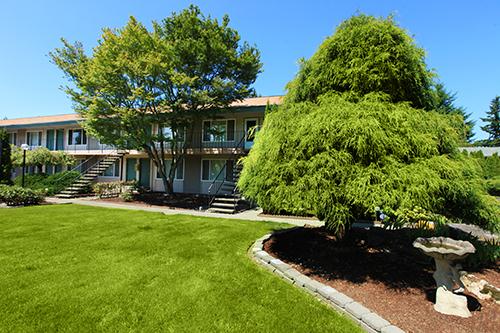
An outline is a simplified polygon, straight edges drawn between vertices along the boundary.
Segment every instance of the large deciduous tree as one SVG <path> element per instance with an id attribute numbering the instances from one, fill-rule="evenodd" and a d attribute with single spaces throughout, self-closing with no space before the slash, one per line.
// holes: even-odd
<path id="1" fill-rule="evenodd" d="M 486 123 L 481 129 L 486 132 L 489 136 L 485 143 L 490 146 L 500 146 L 500 96 L 496 96 L 490 103 L 490 110 L 486 114 L 488 115 L 484 118 L 481 118 L 482 121 Z"/>
<path id="2" fill-rule="evenodd" d="M 160 174 L 167 193 L 173 193 L 173 180 L 178 163 L 185 155 L 193 136 L 193 124 L 203 115 L 227 108 L 231 102 L 255 95 L 252 85 L 261 69 L 260 54 L 256 48 L 241 42 L 237 31 L 229 27 L 229 18 L 225 15 L 221 21 L 204 16 L 195 5 L 179 13 L 175 13 L 160 22 L 153 22 L 153 28 L 149 30 L 132 16 L 124 28 L 115 30 L 104 29 L 102 37 L 91 55 L 87 55 L 80 43 L 71 44 L 63 39 L 64 46 L 51 53 L 52 61 L 63 70 L 74 86 L 66 88 L 67 93 L 73 98 L 75 110 L 83 117 L 83 125 L 91 135 L 95 136 L 105 143 L 114 145 L 119 148 L 144 150 L 153 161 Z M 152 123 L 169 130 L 151 131 Z M 171 162 L 168 169 L 167 156 Z"/>
<path id="3" fill-rule="evenodd" d="M 404 30 L 396 25 L 393 18 L 380 19 L 365 15 L 357 15 L 341 23 L 332 36 L 327 38 L 321 45 L 316 53 L 309 60 L 301 60 L 301 67 L 297 76 L 288 85 L 287 100 L 294 102 L 309 101 L 315 101 L 317 97 L 327 92 L 336 91 L 341 93 L 346 92 L 357 96 L 361 96 L 373 92 L 381 92 L 390 96 L 391 102 L 407 101 L 417 108 L 432 109 L 432 97 L 430 93 L 433 75 L 428 69 L 425 62 L 425 53 Z"/>

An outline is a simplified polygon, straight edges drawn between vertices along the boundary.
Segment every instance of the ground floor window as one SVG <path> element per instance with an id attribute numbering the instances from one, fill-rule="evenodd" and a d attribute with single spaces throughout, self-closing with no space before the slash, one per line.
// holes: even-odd
<path id="1" fill-rule="evenodd" d="M 230 181 L 232 173 L 234 160 L 229 160 L 216 159 L 212 160 L 202 160 L 202 180 L 207 180 L 212 181 L 216 179 L 221 181 L 225 179 Z M 222 169 L 226 169 L 224 170 L 221 172 Z"/>
<path id="2" fill-rule="evenodd" d="M 112 165 L 104 172 L 104 176 L 107 177 L 119 177 L 120 175 L 120 160 L 118 160 Z"/>
<path id="3" fill-rule="evenodd" d="M 177 165 L 175 175 L 175 179 L 178 180 L 183 180 L 184 178 L 184 160 L 182 159 L 177 162 Z M 164 163 L 165 167 L 165 171 L 167 175 L 167 177 L 169 173 L 171 168 L 172 162 L 171 160 L 165 160 Z M 157 169 L 156 178 L 161 180 L 161 176 L 158 170 Z"/>

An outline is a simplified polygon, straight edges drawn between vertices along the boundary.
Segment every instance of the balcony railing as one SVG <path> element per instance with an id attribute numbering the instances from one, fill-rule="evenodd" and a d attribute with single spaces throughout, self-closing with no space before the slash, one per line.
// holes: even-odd
<path id="1" fill-rule="evenodd" d="M 254 135 L 249 134 L 245 131 L 237 131 L 226 133 L 211 134 L 200 131 L 196 131 L 189 137 L 184 138 L 188 141 L 185 146 L 186 148 L 195 151 L 202 151 L 218 149 L 238 149 L 249 150 L 253 145 L 253 139 Z M 107 145 L 99 143 L 96 139 L 89 137 L 86 144 L 76 145 L 65 145 L 63 149 L 52 149 L 55 150 L 62 150 L 71 153 L 107 153 L 117 148 L 112 145 Z M 166 141 L 165 144 L 165 149 L 171 149 L 171 142 Z M 184 139 L 178 143 L 180 144 L 184 144 Z M 33 147 L 34 150 L 39 147 Z"/>

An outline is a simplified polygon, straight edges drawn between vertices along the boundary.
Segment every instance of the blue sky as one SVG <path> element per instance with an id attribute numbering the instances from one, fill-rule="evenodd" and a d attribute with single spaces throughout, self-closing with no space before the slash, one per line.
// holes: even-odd
<path id="1" fill-rule="evenodd" d="M 398 23 L 412 34 L 419 45 L 426 49 L 428 66 L 435 70 L 447 88 L 457 93 L 457 104 L 466 107 L 475 121 L 484 116 L 493 97 L 500 94 L 500 0 L 465 1 L 439 0 L 400 1 L 392 0 L 311 1 L 211 0 L 202 1 L 104 0 L 42 1 L 2 0 L 0 8 L 0 39 L 2 43 L 0 55 L 0 118 L 6 117 L 11 118 L 52 114 L 71 113 L 71 102 L 59 88 L 65 81 L 59 69 L 49 62 L 48 53 L 60 44 L 59 38 L 64 37 L 71 41 L 79 40 L 89 49 L 96 45 L 102 27 L 122 27 L 131 14 L 149 26 L 152 20 L 159 20 L 194 3 L 198 5 L 204 13 L 218 18 L 227 13 L 231 19 L 231 26 L 239 31 L 243 39 L 255 45 L 261 50 L 264 70 L 254 86 L 260 95 L 272 95 L 283 94 L 285 85 L 297 71 L 297 60 L 301 57 L 310 57 L 325 38 L 330 35 L 341 21 L 358 12 L 380 16 L 394 14 Z M 476 138 L 484 138 L 485 134 L 479 130 L 479 120 L 476 126 Z"/>

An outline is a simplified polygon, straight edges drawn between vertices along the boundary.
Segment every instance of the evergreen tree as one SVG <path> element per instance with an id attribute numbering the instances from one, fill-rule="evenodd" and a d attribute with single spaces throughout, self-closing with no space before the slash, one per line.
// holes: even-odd
<path id="1" fill-rule="evenodd" d="M 496 146 L 500 145 L 500 96 L 496 96 L 490 103 L 490 109 L 487 113 L 487 115 L 485 118 L 481 118 L 482 121 L 486 122 L 486 125 L 481 127 L 481 129 L 489 134 L 489 138 L 485 142 L 490 146 Z"/>
<path id="2" fill-rule="evenodd" d="M 457 122 L 456 128 L 459 132 L 460 136 L 463 141 L 471 142 L 474 135 L 473 128 L 475 124 L 474 120 L 470 119 L 471 114 L 465 112 L 465 108 L 455 105 L 456 99 L 456 93 L 449 92 L 442 83 L 436 83 L 433 88 L 433 94 L 434 104 L 433 109 L 442 114 L 451 115 L 456 115 L 462 118 Z"/>
<path id="3" fill-rule="evenodd" d="M 11 184 L 11 174 L 12 170 L 11 155 L 11 149 L 9 141 L 8 133 L 4 130 L 0 128 L 0 184 Z"/>

